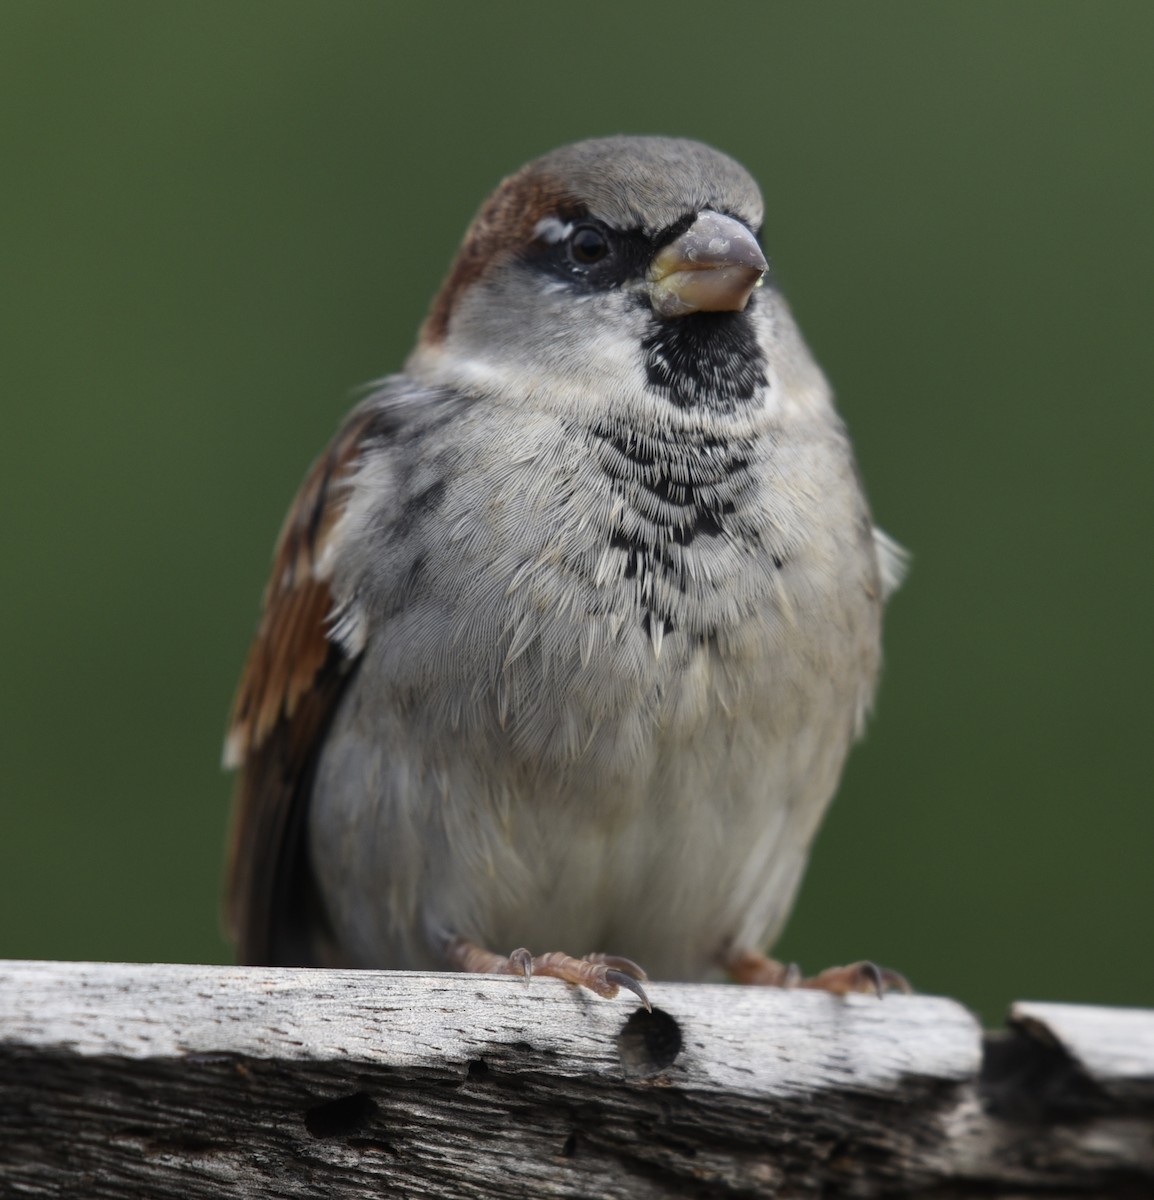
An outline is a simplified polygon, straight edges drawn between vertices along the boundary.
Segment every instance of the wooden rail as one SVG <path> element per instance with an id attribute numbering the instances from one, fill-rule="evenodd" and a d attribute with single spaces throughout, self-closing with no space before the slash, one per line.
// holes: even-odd
<path id="1" fill-rule="evenodd" d="M 0 962 L 0 1196 L 199 1198 L 204 1197 L 827 1197 L 1154 1197 L 1154 1012 L 1020 1002 L 1005 1031 L 984 1035 L 970 1013 L 952 1000 L 925 996 L 851 997 L 716 985 L 652 984 L 652 1015 L 625 999 L 606 1002 L 550 979 L 519 980 L 477 976 L 92 963 Z"/>

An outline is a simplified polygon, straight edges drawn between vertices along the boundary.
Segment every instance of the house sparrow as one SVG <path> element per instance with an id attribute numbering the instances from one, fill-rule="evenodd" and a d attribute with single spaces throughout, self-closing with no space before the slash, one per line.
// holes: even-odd
<path id="1" fill-rule="evenodd" d="M 902 552 L 873 526 L 844 426 L 758 245 L 764 207 L 754 179 L 736 162 L 701 143 L 652 136 L 582 141 L 539 158 L 501 183 L 476 216 L 401 375 L 386 378 L 350 415 L 308 476 L 281 532 L 262 616 L 233 710 L 225 762 L 240 769 L 228 869 L 227 916 L 243 962 L 552 974 L 610 997 L 623 985 L 645 1000 L 640 960 L 656 978 L 690 980 L 719 969 L 742 981 L 878 992 L 901 978 L 862 962 L 807 979 L 760 953 L 780 930 L 797 891 L 813 837 L 872 702 L 878 674 L 883 603 L 901 575 Z"/>

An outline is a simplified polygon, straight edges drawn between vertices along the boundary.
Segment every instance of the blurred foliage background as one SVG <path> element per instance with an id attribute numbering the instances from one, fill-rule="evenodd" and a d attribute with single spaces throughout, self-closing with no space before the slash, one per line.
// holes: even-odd
<path id="1" fill-rule="evenodd" d="M 618 131 L 690 134 L 730 151 L 759 177 L 767 197 L 766 247 L 850 422 L 879 521 L 915 552 L 912 575 L 890 611 L 887 674 L 876 719 L 823 830 L 797 912 L 779 951 L 813 969 L 866 955 L 904 970 L 922 990 L 955 994 L 996 1022 L 1012 997 L 1154 1004 L 1154 790 L 1151 786 L 1154 491 L 1154 72 L 1151 4 L 722 3 L 444 4 L 6 0 L 0 10 L 0 216 L 2 220 L 0 756 L 0 956 L 225 961 L 216 912 L 229 783 L 217 766 L 223 719 L 257 611 L 275 531 L 306 466 L 349 405 L 353 386 L 398 368 L 471 213 L 501 175 L 566 140 Z"/>

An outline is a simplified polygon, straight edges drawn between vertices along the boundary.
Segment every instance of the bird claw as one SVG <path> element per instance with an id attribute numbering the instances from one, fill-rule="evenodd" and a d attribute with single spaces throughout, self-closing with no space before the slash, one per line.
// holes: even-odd
<path id="1" fill-rule="evenodd" d="M 550 975 L 584 987 L 607 999 L 613 999 L 622 987 L 635 994 L 648 1011 L 652 1007 L 641 983 L 646 978 L 645 972 L 632 960 L 604 954 L 590 954 L 579 960 L 560 951 L 533 957 L 533 970 L 535 974 Z"/>
<path id="2" fill-rule="evenodd" d="M 642 967 L 632 960 L 625 957 L 601 953 L 592 953 L 583 956 L 583 961 L 604 965 L 614 970 L 622 972 L 636 980 L 644 982 L 648 980 L 648 976 Z"/>
<path id="3" fill-rule="evenodd" d="M 887 968 L 882 968 L 867 960 L 843 966 L 829 968 L 805 979 L 796 963 L 784 964 L 755 952 L 744 952 L 731 957 L 725 965 L 731 976 L 738 982 L 761 986 L 822 990 L 841 995 L 852 993 L 874 993 L 880 998 L 890 989 L 909 994 L 913 990 L 903 975 Z"/>
<path id="4" fill-rule="evenodd" d="M 579 959 L 561 952 L 553 952 L 534 956 L 527 948 L 518 948 L 505 957 L 488 951 L 457 937 L 447 945 L 446 955 L 449 965 L 468 972 L 519 975 L 526 983 L 535 975 L 555 977 L 586 988 L 607 999 L 614 998 L 622 988 L 632 992 L 648 1011 L 653 1010 L 642 984 L 647 978 L 643 968 L 628 958 L 604 954 L 591 954 Z"/>
<path id="5" fill-rule="evenodd" d="M 619 988 L 625 988 L 633 993 L 648 1012 L 652 1012 L 652 1006 L 643 987 L 638 979 L 629 973 L 614 969 L 606 969 L 604 977 L 607 984 L 613 985 L 613 991 L 609 998 L 617 993 Z"/>
<path id="6" fill-rule="evenodd" d="M 522 975 L 527 984 L 533 974 L 533 958 L 530 952 L 524 947 L 514 950 L 508 957 L 509 973 Z"/>
<path id="7" fill-rule="evenodd" d="M 908 994 L 913 990 L 904 976 L 888 968 L 882 968 L 870 961 L 864 960 L 845 966 L 829 968 L 808 979 L 801 980 L 797 986 L 840 994 L 857 993 L 874 993 L 881 999 L 889 989 Z"/>

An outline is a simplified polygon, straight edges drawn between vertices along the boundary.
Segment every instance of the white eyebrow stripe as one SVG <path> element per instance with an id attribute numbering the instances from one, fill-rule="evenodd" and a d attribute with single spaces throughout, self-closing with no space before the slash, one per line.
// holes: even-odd
<path id="1" fill-rule="evenodd" d="M 573 230 L 573 223 L 562 223 L 557 217 L 549 216 L 538 221 L 533 229 L 535 237 L 554 244 L 570 236 Z"/>

